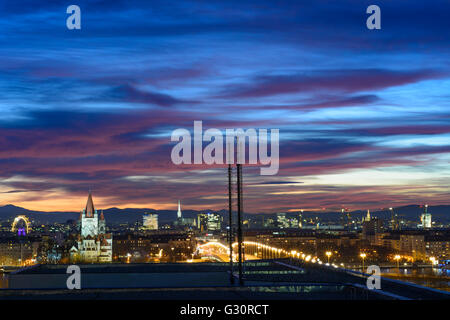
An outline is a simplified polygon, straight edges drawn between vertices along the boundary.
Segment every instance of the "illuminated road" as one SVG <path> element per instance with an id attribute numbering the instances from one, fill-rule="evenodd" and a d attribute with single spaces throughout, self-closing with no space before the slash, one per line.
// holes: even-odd
<path id="1" fill-rule="evenodd" d="M 229 262 L 229 255 L 227 254 L 216 254 L 215 256 L 219 258 L 220 258 L 221 261 L 225 262 Z M 245 254 L 245 260 L 255 260 L 262 259 L 253 255 Z M 233 260 L 236 262 L 238 261 L 236 259 L 236 255 Z"/>
<path id="2" fill-rule="evenodd" d="M 320 260 L 309 255 L 294 251 L 289 252 L 283 249 L 273 247 L 260 243 L 248 241 L 243 241 L 244 255 L 244 260 L 249 260 L 268 259 L 288 257 L 296 257 L 315 263 L 317 262 L 321 264 Z M 225 262 L 229 262 L 229 247 L 226 245 L 218 241 L 211 241 L 198 246 L 195 253 L 199 256 L 204 257 L 208 257 Z M 233 248 L 234 261 L 237 261 L 237 242 L 232 244 Z"/>

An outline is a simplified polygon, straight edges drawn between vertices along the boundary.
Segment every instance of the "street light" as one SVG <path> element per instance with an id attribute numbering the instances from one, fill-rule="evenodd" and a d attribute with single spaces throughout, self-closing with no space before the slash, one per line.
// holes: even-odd
<path id="1" fill-rule="evenodd" d="M 332 254 L 332 252 L 330 251 L 328 251 L 324 254 L 326 254 L 328 261 L 328 265 L 330 261 L 329 262 L 330 257 Z"/>
<path id="2" fill-rule="evenodd" d="M 435 257 L 431 257 L 429 258 L 432 263 L 432 267 L 433 266 L 437 264 L 437 261 Z"/>
<path id="3" fill-rule="evenodd" d="M 394 258 L 397 262 L 397 267 L 399 270 L 399 261 L 401 257 L 400 255 L 395 255 Z"/>
<path id="4" fill-rule="evenodd" d="M 362 267 L 363 271 L 363 273 L 365 268 L 364 267 L 365 265 L 364 264 L 366 256 L 366 254 L 365 253 L 361 253 L 360 256 L 362 258 L 363 264 L 363 269 Z"/>

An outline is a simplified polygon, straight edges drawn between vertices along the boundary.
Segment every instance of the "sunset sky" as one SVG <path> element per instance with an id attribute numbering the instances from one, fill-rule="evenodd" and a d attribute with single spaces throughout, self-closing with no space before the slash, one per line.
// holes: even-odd
<path id="1" fill-rule="evenodd" d="M 159 209 L 176 209 L 178 198 L 186 209 L 225 209 L 227 200 L 226 171 L 224 166 L 190 165 L 175 166 L 171 161 L 171 132 L 178 127 L 193 130 L 193 120 L 202 120 L 204 128 L 278 128 L 280 132 L 280 170 L 276 176 L 260 176 L 258 167 L 244 167 L 244 210 L 248 212 L 274 212 L 301 209 L 339 208 L 370 209 L 411 204 L 450 204 L 450 1 L 435 1 L 425 7 L 422 1 L 224 1 L 50 1 L 17 1 L 0 2 L 0 205 L 13 204 L 36 210 L 78 211 L 83 208 L 90 188 L 97 207 L 143 207 Z M 67 30 L 66 9 L 69 4 L 79 4 L 82 14 L 82 30 Z M 366 7 L 375 3 L 381 7 L 381 30 L 367 30 Z"/>

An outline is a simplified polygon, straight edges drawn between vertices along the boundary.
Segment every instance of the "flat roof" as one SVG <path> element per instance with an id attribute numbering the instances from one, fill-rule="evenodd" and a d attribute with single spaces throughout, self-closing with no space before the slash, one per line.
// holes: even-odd
<path id="1" fill-rule="evenodd" d="M 176 293 L 168 298 L 173 298 L 177 296 L 195 299 L 195 296 L 209 298 L 207 287 L 223 294 L 224 299 L 231 299 L 237 294 L 244 295 L 257 293 L 272 298 L 276 298 L 281 294 L 295 300 L 309 292 L 314 295 L 335 296 L 341 294 L 345 297 L 349 290 L 362 295 L 389 299 L 393 297 L 409 299 L 450 299 L 450 294 L 445 292 L 386 278 L 381 278 L 381 290 L 371 290 L 365 289 L 368 275 L 346 269 L 329 267 L 301 261 L 296 259 L 284 258 L 280 259 L 246 261 L 243 267 L 244 273 L 245 287 L 238 287 L 229 283 L 229 263 L 158 263 L 124 264 L 115 263 L 103 264 L 86 264 L 80 265 L 82 275 L 97 274 L 102 276 L 88 276 L 89 286 L 84 286 L 81 292 L 99 292 L 106 297 L 113 296 L 119 297 L 121 292 L 129 291 L 135 294 L 153 298 L 159 290 Z M 22 288 L 31 294 L 37 294 L 35 290 L 28 290 L 30 283 L 41 283 L 65 275 L 68 265 L 37 265 L 9 273 L 10 281 L 16 278 L 20 285 L 11 288 Z M 51 289 L 64 291 L 65 284 L 65 279 L 60 286 Z M 237 270 L 237 263 L 234 267 L 235 277 Z M 73 296 L 81 297 L 77 292 Z"/>
<path id="2" fill-rule="evenodd" d="M 80 268 L 82 273 L 179 273 L 188 273 L 225 272 L 229 271 L 229 263 L 213 262 L 203 262 L 199 263 L 132 263 L 128 264 L 120 263 L 94 264 L 77 264 Z M 11 274 L 65 274 L 69 264 L 60 264 L 56 265 L 46 264 L 42 264 L 20 269 Z M 276 263 L 276 260 L 259 260 L 257 261 L 249 261 L 245 262 L 245 266 L 249 271 L 253 269 L 264 270 L 290 270 L 290 268 Z M 237 263 L 234 263 L 235 269 L 237 269 Z"/>

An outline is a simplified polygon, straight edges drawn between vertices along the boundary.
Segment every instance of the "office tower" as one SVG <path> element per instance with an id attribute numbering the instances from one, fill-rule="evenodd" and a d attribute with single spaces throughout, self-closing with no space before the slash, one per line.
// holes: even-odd
<path id="1" fill-rule="evenodd" d="M 207 216 L 207 230 L 210 231 L 216 231 L 221 229 L 221 216 L 218 214 L 212 213 L 208 213 Z"/>
<path id="2" fill-rule="evenodd" d="M 144 214 L 143 217 L 143 228 L 146 230 L 158 230 L 158 215 L 156 214 Z"/>
<path id="3" fill-rule="evenodd" d="M 278 228 L 282 228 L 281 229 L 285 228 L 289 228 L 290 226 L 290 225 L 288 218 L 287 220 L 286 213 L 277 213 L 276 218 L 277 216 L 277 222 Z"/>
<path id="4" fill-rule="evenodd" d="M 426 229 L 430 229 L 432 226 L 432 216 L 431 214 L 427 212 L 428 208 L 428 207 L 427 203 L 424 207 L 424 212 L 422 213 L 420 218 L 421 222 L 422 228 Z"/>

